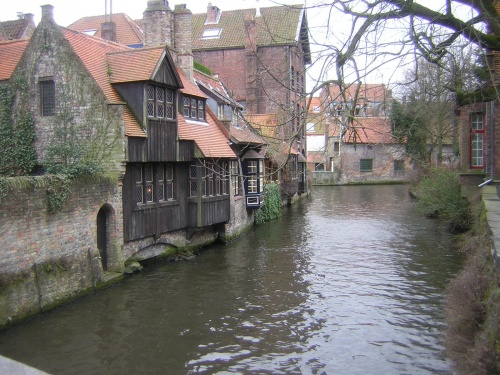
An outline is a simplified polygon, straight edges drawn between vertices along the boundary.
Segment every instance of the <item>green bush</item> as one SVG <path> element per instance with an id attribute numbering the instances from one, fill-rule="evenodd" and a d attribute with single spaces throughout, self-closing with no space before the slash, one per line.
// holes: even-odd
<path id="1" fill-rule="evenodd" d="M 264 188 L 264 206 L 261 208 L 255 211 L 254 220 L 256 224 L 262 224 L 268 221 L 274 220 L 282 216 L 282 205 L 280 189 L 279 185 L 275 183 L 267 183 Z"/>
<path id="2" fill-rule="evenodd" d="M 421 179 L 414 190 L 414 194 L 418 199 L 416 205 L 419 210 L 428 217 L 439 218 L 447 225 L 449 230 L 454 233 L 462 233 L 469 229 L 472 222 L 467 200 L 460 195 L 460 179 L 457 172 L 442 167 L 430 168 Z"/>

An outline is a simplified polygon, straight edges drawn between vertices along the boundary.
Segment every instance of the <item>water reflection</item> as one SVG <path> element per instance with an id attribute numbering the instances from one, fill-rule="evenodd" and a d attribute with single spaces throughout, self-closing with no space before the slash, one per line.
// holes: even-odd
<path id="1" fill-rule="evenodd" d="M 452 239 L 431 221 L 421 218 L 413 212 L 406 186 L 316 187 L 313 197 L 287 210 L 281 220 L 261 227 L 228 246 L 215 246 L 190 262 L 157 265 L 121 284 L 0 334 L 0 353 L 55 374 L 197 374 L 255 373 L 264 374 L 450 374 L 451 367 L 444 357 L 441 336 L 443 328 L 442 295 L 445 285 L 459 267 L 459 260 L 452 250 Z"/>

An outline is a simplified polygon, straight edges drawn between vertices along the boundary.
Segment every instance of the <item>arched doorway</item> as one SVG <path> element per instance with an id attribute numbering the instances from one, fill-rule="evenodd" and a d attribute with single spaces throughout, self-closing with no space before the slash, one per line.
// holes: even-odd
<path id="1" fill-rule="evenodd" d="M 105 207 L 101 207 L 97 215 L 97 244 L 99 251 L 103 270 L 106 271 L 108 270 L 108 256 L 109 224 L 109 218 L 108 211 Z"/>

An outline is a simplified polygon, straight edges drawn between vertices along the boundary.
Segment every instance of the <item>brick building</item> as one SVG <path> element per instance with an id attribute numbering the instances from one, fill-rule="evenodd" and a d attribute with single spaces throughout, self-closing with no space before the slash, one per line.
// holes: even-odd
<path id="1" fill-rule="evenodd" d="M 25 13 L 27 14 L 20 13 L 17 20 L 12 20 L 0 22 L 0 42 L 3 41 L 25 39 L 29 39 L 33 33 L 36 26 L 34 22 L 34 15 L 30 13 Z"/>
<path id="2" fill-rule="evenodd" d="M 264 123 L 276 123 L 274 132 L 264 134 L 269 145 L 269 177 L 279 175 L 283 186 L 287 186 L 286 195 L 305 192 L 307 188 L 306 179 L 306 161 L 305 157 L 307 150 L 305 133 L 306 101 L 305 75 L 306 65 L 310 64 L 310 52 L 306 11 L 302 5 L 224 11 L 209 2 L 206 13 L 193 15 L 192 42 L 193 53 L 195 60 L 208 67 L 221 78 L 233 95 L 234 99 L 242 105 L 247 119 L 258 129 Z M 283 152 L 291 164 L 284 169 L 279 161 Z M 282 144 L 289 144 L 288 151 Z"/>
<path id="3" fill-rule="evenodd" d="M 405 145 L 398 142 L 392 135 L 392 128 L 389 118 L 392 98 L 389 90 L 382 84 L 354 84 L 341 90 L 337 84 L 331 84 L 322 90 L 320 97 L 320 102 L 326 118 L 326 124 L 324 128 L 325 140 L 325 154 L 322 160 L 325 172 L 318 172 L 313 174 L 314 183 L 322 184 L 327 182 L 333 184 L 358 183 L 384 181 L 398 181 L 407 179 L 411 168 L 410 161 L 405 151 Z M 327 179 L 323 173 L 330 173 Z"/>

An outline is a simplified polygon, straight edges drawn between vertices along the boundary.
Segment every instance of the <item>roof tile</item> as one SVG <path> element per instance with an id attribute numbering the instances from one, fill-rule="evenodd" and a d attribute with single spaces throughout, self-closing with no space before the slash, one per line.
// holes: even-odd
<path id="1" fill-rule="evenodd" d="M 190 140 L 194 141 L 205 157 L 216 158 L 235 158 L 236 156 L 228 144 L 228 140 L 220 130 L 211 116 L 207 113 L 207 123 L 203 123 L 191 121 L 187 121 L 179 112 L 178 117 L 179 138 L 182 140 Z"/>
<path id="2" fill-rule="evenodd" d="M 209 24 L 205 25 L 206 13 L 198 14 L 193 15 L 192 27 L 193 45 L 193 50 L 217 48 L 242 47 L 245 45 L 246 37 L 244 24 L 245 20 L 255 16 L 256 9 L 245 9 L 241 10 L 223 11 L 218 24 Z M 289 45 L 298 41 L 298 27 L 303 14 L 303 5 L 290 5 L 288 6 L 281 6 L 261 8 L 261 17 L 256 17 L 257 45 Z M 202 39 L 203 31 L 216 28 L 221 29 L 220 37 Z"/>
<path id="3" fill-rule="evenodd" d="M 133 20 L 123 13 L 112 14 L 112 21 L 116 24 L 117 36 L 116 42 L 127 45 L 135 45 L 143 43 L 143 32 L 140 26 Z M 82 33 L 89 30 L 96 30 L 95 36 L 101 36 L 101 25 L 106 22 L 106 15 L 100 15 L 98 16 L 84 17 L 69 25 L 68 28 Z"/>
<path id="4" fill-rule="evenodd" d="M 0 42 L 0 81 L 10 79 L 12 74 L 28 44 L 28 40 L 15 40 L 17 41 L 4 42 Z"/>
<path id="5" fill-rule="evenodd" d="M 153 74 L 165 51 L 165 47 L 156 47 L 158 48 L 142 49 L 134 49 L 107 54 L 108 58 L 110 77 L 112 83 L 139 81 L 143 81 L 152 79 Z"/>

